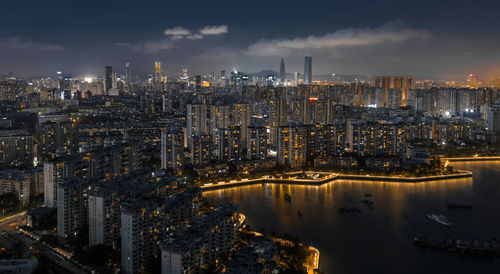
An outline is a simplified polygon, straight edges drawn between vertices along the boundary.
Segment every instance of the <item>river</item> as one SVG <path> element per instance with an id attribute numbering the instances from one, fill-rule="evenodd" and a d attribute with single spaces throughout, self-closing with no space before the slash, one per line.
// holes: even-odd
<path id="1" fill-rule="evenodd" d="M 262 184 L 209 191 L 203 194 L 213 204 L 232 202 L 239 204 L 241 212 L 247 216 L 246 223 L 258 232 L 262 227 L 268 232 L 274 231 L 280 234 L 288 234 L 297 236 L 304 242 L 320 249 L 320 270 L 324 273 L 500 273 L 500 258 L 467 257 L 454 253 L 419 248 L 413 245 L 413 237 L 418 234 L 435 238 L 465 238 L 474 237 L 482 239 L 500 238 L 500 161 L 453 163 L 454 168 L 473 171 L 473 178 L 414 183 L 366 182 L 342 180 L 319 186 L 310 186 Z M 436 213 L 445 215 L 453 224 L 450 229 L 427 218 L 426 213 Z M 340 214 L 338 208 L 347 205 L 355 206 L 362 209 L 362 213 Z M 447 209 L 447 202 L 473 205 L 473 209 Z M 374 202 L 372 210 L 360 203 L 366 193 L 370 193 Z M 291 194 L 292 201 L 288 202 L 283 199 L 285 193 Z"/>

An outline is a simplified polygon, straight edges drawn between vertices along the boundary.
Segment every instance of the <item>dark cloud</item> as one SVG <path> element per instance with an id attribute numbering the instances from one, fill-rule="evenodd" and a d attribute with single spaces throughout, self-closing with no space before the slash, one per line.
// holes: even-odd
<path id="1" fill-rule="evenodd" d="M 63 49 L 63 47 L 55 44 L 36 41 L 31 40 L 26 38 L 18 37 L 8 37 L 6 38 L 0 38 L 0 48 L 3 48 L 5 50 L 23 50 L 46 51 L 58 51 Z"/>
<path id="2" fill-rule="evenodd" d="M 11 71 L 26 75 L 38 75 L 60 70 L 70 73 L 91 72 L 101 75 L 105 65 L 112 65 L 119 72 L 126 62 L 131 62 L 134 71 L 151 72 L 153 61 L 160 60 L 169 74 L 177 74 L 183 68 L 187 68 L 193 73 L 204 73 L 235 68 L 251 72 L 266 69 L 278 70 L 280 57 L 285 56 L 287 71 L 303 71 L 303 55 L 313 55 L 313 70 L 314 74 L 345 73 L 377 74 L 382 73 L 404 73 L 418 76 L 457 77 L 473 72 L 486 75 L 493 73 L 500 62 L 500 20 L 494 20 L 500 8 L 500 1 L 477 0 L 472 4 L 465 5 L 451 0 L 434 1 L 430 0 L 413 1 L 397 0 L 378 1 L 360 0 L 347 1 L 301 0 L 276 1 L 256 0 L 243 6 L 231 0 L 209 1 L 190 0 L 180 1 L 87 0 L 83 6 L 60 0 L 42 1 L 25 0 L 22 5 L 14 1 L 2 3 L 3 12 L 0 22 L 0 73 Z"/>
<path id="3" fill-rule="evenodd" d="M 312 50 L 330 50 L 335 48 L 348 46 L 352 47 L 361 46 L 367 46 L 388 43 L 398 43 L 413 39 L 425 39 L 430 37 L 431 35 L 428 31 L 424 30 L 415 29 L 406 24 L 402 20 L 398 19 L 384 24 L 376 28 L 365 27 L 367 28 L 348 28 L 338 30 L 318 36 L 297 37 L 289 39 L 262 40 L 248 46 L 247 54 L 257 56 L 268 56 L 277 57 L 292 54 L 297 51 Z"/>

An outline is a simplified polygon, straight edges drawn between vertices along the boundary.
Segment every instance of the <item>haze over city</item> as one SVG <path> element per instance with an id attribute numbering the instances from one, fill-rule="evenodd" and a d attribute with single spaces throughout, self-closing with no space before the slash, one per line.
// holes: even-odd
<path id="1" fill-rule="evenodd" d="M 203 2 L 199 1 L 166 2 L 150 1 L 88 1 L 73 5 L 63 1 L 37 2 L 24 0 L 22 5 L 17 2 L 3 2 L 4 15 L 0 19 L 0 58 L 2 62 L 0 73 L 14 72 L 23 76 L 37 76 L 61 71 L 73 75 L 88 74 L 97 76 L 103 66 L 110 64 L 124 71 L 124 63 L 129 62 L 137 73 L 148 73 L 151 62 L 162 61 L 168 75 L 177 75 L 182 68 L 187 68 L 194 73 L 207 74 L 212 71 L 237 69 L 250 73 L 271 69 L 277 71 L 279 58 L 285 57 L 289 71 L 301 71 L 302 55 L 315 55 L 315 74 L 328 75 L 332 73 L 361 75 L 410 74 L 419 78 L 461 80 L 470 73 L 478 74 L 482 81 L 488 81 L 499 73 L 500 56 L 499 41 L 500 23 L 495 19 L 500 5 L 497 1 L 477 1 L 465 4 L 454 1 L 382 1 L 307 1 L 255 1 L 239 4 L 232 1 Z"/>

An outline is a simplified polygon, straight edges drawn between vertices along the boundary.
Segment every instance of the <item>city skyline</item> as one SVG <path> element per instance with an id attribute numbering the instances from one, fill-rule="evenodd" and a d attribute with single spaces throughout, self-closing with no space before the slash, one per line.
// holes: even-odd
<path id="1" fill-rule="evenodd" d="M 253 274 L 282 273 L 322 274 L 331 273 L 500 273 L 500 211 L 498 178 L 500 171 L 500 21 L 496 20 L 500 2 L 480 0 L 466 4 L 453 1 L 297 1 L 131 1 L 30 1 L 4 2 L 0 22 L 0 273 L 122 273 L 126 274 L 245 273 Z"/>
<path id="2" fill-rule="evenodd" d="M 446 1 L 435 4 L 429 9 L 426 2 L 404 7 L 403 3 L 386 2 L 378 4 L 362 1 L 355 3 L 310 3 L 316 16 L 304 16 L 303 11 L 295 8 L 297 2 L 265 4 L 267 9 L 259 9 L 259 3 L 249 5 L 242 11 L 225 2 L 219 3 L 196 3 L 197 11 L 184 12 L 187 4 L 175 3 L 170 4 L 154 3 L 155 9 L 148 8 L 153 4 L 116 3 L 112 1 L 97 9 L 92 0 L 75 8 L 55 1 L 52 5 L 33 3 L 27 8 L 8 3 L 4 4 L 10 12 L 0 19 L 0 57 L 3 61 L 0 74 L 13 73 L 25 77 L 43 75 L 61 71 L 72 74 L 95 74 L 108 64 L 119 69 L 129 62 L 134 72 L 150 72 L 150 64 L 155 61 L 161 61 L 167 74 L 176 74 L 184 68 L 196 74 L 205 74 L 215 71 L 236 69 L 250 73 L 270 69 L 279 71 L 279 59 L 284 57 L 289 72 L 302 71 L 303 56 L 315 56 L 314 72 L 319 75 L 335 73 L 346 74 L 379 75 L 402 73 L 424 78 L 459 80 L 472 73 L 487 81 L 500 73 L 498 23 L 490 20 L 500 4 L 480 1 L 474 5 L 466 6 Z M 64 20 L 64 16 L 56 19 L 45 16 L 53 13 L 65 15 L 71 13 L 72 19 Z M 25 15 L 32 20 L 22 20 Z M 38 22 L 34 28 L 31 22 Z"/>

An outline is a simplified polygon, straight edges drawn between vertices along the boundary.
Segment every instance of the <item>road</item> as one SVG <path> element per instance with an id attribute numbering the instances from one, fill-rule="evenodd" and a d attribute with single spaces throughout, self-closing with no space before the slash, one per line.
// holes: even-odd
<path id="1" fill-rule="evenodd" d="M 25 220 L 26 212 L 28 211 L 25 211 L 3 218 L 0 219 L 0 231 L 4 231 L 15 230 L 16 227 L 20 225 L 25 224 Z"/>
<path id="2" fill-rule="evenodd" d="M 46 258 L 59 269 L 64 272 L 68 273 L 72 273 L 81 274 L 88 273 L 88 271 L 82 269 L 82 267 L 77 265 L 69 260 L 58 254 L 49 246 L 47 244 L 39 242 L 38 240 L 30 238 L 25 234 L 19 231 L 8 231 L 7 234 L 9 238 L 15 239 L 24 243 L 27 247 L 31 247 L 37 250 L 36 257 L 42 257 L 42 256 Z"/>
<path id="3" fill-rule="evenodd" d="M 43 243 L 31 238 L 20 231 L 16 231 L 16 227 L 25 224 L 26 211 L 25 211 L 0 219 L 0 231 L 6 232 L 1 236 L 0 242 L 11 246 L 16 240 L 22 242 L 27 247 L 25 248 L 31 247 L 38 251 L 37 257 L 44 256 L 60 269 L 64 272 L 81 274 L 90 272 L 83 269 L 79 266 L 58 254 L 50 247 Z M 25 252 L 29 252 L 27 248 Z"/>

